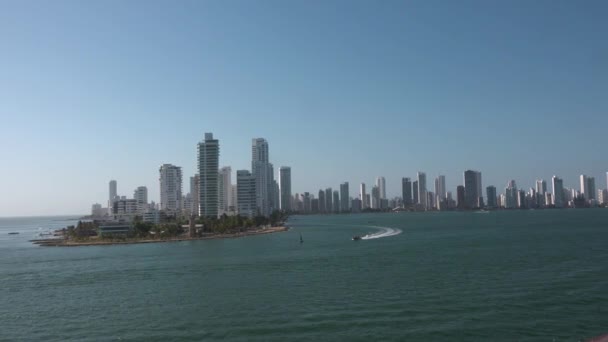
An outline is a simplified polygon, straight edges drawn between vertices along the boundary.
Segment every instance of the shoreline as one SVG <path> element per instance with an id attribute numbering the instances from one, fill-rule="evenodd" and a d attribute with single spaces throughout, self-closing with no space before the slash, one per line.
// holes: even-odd
<path id="1" fill-rule="evenodd" d="M 97 240 L 75 241 L 71 241 L 63 239 L 46 239 L 31 240 L 29 241 L 36 245 L 46 247 L 69 247 L 92 246 L 118 245 L 133 244 L 155 243 L 174 242 L 188 241 L 209 240 L 218 239 L 237 238 L 249 236 L 260 235 L 289 231 L 289 227 L 284 226 L 265 228 L 242 232 L 233 233 L 217 234 L 199 237 L 177 237 L 165 239 L 139 239 L 120 241 Z"/>

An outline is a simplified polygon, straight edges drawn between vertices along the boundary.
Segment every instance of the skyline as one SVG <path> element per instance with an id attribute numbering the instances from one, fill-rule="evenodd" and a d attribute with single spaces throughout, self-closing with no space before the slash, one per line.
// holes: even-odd
<path id="1" fill-rule="evenodd" d="M 500 193 L 511 178 L 522 188 L 534 187 L 536 180 L 559 176 L 568 188 L 578 188 L 580 174 L 595 177 L 597 188 L 605 188 L 608 161 L 603 156 L 608 118 L 607 88 L 608 80 L 608 47 L 603 36 L 608 26 L 602 15 L 608 8 L 607 3 L 591 1 L 581 6 L 574 3 L 542 1 L 531 3 L 464 3 L 387 2 L 377 7 L 365 2 L 215 2 L 149 3 L 129 2 L 82 3 L 65 1 L 50 3 L 5 2 L 0 13 L 0 41 L 6 52 L 0 65 L 0 144 L 2 190 L 9 195 L 0 199 L 0 216 L 83 214 L 89 212 L 91 203 L 105 203 L 109 179 L 118 180 L 118 194 L 130 196 L 138 186 L 147 186 L 149 200 L 159 200 L 158 168 L 165 163 L 182 167 L 184 184 L 196 171 L 196 144 L 211 131 L 221 144 L 219 167 L 231 166 L 233 181 L 237 170 L 250 169 L 251 138 L 262 137 L 268 141 L 276 180 L 280 166 L 291 166 L 292 194 L 333 188 L 348 180 L 352 196 L 363 181 L 370 193 L 377 177 L 385 176 L 387 197 L 400 195 L 402 176 L 416 180 L 418 170 L 427 173 L 427 190 L 436 176 L 445 175 L 446 190 L 455 194 L 465 169 L 483 172 L 483 188 L 493 184 Z"/>

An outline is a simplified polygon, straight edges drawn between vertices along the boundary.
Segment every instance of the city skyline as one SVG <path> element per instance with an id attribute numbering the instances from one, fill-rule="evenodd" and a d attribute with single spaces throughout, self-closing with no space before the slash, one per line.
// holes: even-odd
<path id="1" fill-rule="evenodd" d="M 137 213 L 144 214 L 145 219 L 158 221 L 157 210 L 161 209 L 167 213 L 217 217 L 225 213 L 229 215 L 238 214 L 248 216 L 258 215 L 269 216 L 271 212 L 279 209 L 304 213 L 323 213 L 358 212 L 364 209 L 380 210 L 393 209 L 436 210 L 492 208 L 502 207 L 508 209 L 521 208 L 568 207 L 586 205 L 605 205 L 608 200 L 608 172 L 606 172 L 607 187 L 596 189 L 595 178 L 584 174 L 579 175 L 579 189 L 564 187 L 563 180 L 555 175 L 551 178 L 552 192 L 547 192 L 546 179 L 536 179 L 527 193 L 525 187 L 518 188 L 515 180 L 508 181 L 503 193 L 498 191 L 495 185 L 485 185 L 486 195 L 484 200 L 482 172 L 473 170 L 464 170 L 461 184 L 456 186 L 456 200 L 446 184 L 444 175 L 439 175 L 435 178 L 433 191 L 427 189 L 426 173 L 421 171 L 416 172 L 417 180 L 412 183 L 408 177 L 402 178 L 401 187 L 402 197 L 386 198 L 386 180 L 384 176 L 377 176 L 369 194 L 364 183 L 360 184 L 359 195 L 350 196 L 347 182 L 340 184 L 340 191 L 331 188 L 319 189 L 317 198 L 309 192 L 291 193 L 291 167 L 280 166 L 278 174 L 280 184 L 275 180 L 274 170 L 269 157 L 270 146 L 265 138 L 252 138 L 251 170 L 236 170 L 236 185 L 231 182 L 231 166 L 219 167 L 220 140 L 213 138 L 213 133 L 205 133 L 205 140 L 199 143 L 197 158 L 200 173 L 190 178 L 190 192 L 182 196 L 182 178 L 181 167 L 164 163 L 160 169 L 160 182 L 161 196 L 160 203 L 148 205 L 148 190 L 144 185 L 137 188 L 132 199 L 117 193 L 117 180 L 109 180 L 109 198 L 114 200 L 107 210 L 117 218 L 126 218 Z M 207 195 L 192 190 L 200 187 L 192 182 L 201 178 L 214 180 L 206 187 L 212 190 Z M 93 203 L 92 214 L 103 212 L 101 204 Z M 205 205 L 208 196 L 216 196 L 210 208 Z M 199 198 L 201 205 L 197 210 L 191 198 Z M 237 201 L 230 200 L 233 192 L 237 195 Z M 307 206 L 307 201 L 312 201 L 312 206 Z"/>
<path id="2" fill-rule="evenodd" d="M 604 100 L 608 76 L 605 60 L 608 3 L 592 0 L 582 5 L 571 2 L 490 3 L 481 1 L 430 4 L 425 1 L 389 2 L 377 7 L 365 2 L 197 2 L 147 4 L 144 16 L 139 2 L 93 4 L 84 2 L 60 1 L 51 3 L 6 2 L 0 12 L 0 42 L 3 47 L 0 89 L 0 145 L 0 159 L 8 167 L 0 169 L 1 189 L 9 195 L 0 199 L 0 217 L 89 213 L 91 204 L 108 202 L 108 180 L 118 180 L 118 194 L 130 196 L 138 186 L 147 186 L 149 200 L 159 201 L 158 168 L 165 163 L 181 167 L 184 182 L 197 172 L 192 145 L 201 140 L 204 132 L 212 132 L 222 142 L 219 166 L 231 166 L 233 181 L 237 170 L 251 169 L 251 138 L 263 137 L 271 144 L 275 181 L 279 166 L 291 166 L 292 193 L 313 192 L 349 182 L 351 195 L 365 182 L 369 195 L 378 176 L 386 177 L 386 197 L 401 195 L 401 177 L 417 181 L 417 171 L 426 172 L 426 190 L 433 191 L 436 176 L 445 175 L 446 190 L 455 194 L 465 169 L 483 172 L 482 194 L 490 184 L 499 192 L 513 178 L 524 189 L 535 186 L 535 180 L 543 178 L 551 189 L 551 176 L 558 175 L 564 187 L 578 188 L 581 173 L 595 179 L 595 189 L 605 188 L 607 161 L 602 154 L 608 123 L 608 104 Z"/>

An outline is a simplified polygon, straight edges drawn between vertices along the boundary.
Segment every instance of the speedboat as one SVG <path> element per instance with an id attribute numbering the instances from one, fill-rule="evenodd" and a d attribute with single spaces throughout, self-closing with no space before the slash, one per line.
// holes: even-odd
<path id="1" fill-rule="evenodd" d="M 360 236 L 353 236 L 352 240 L 355 241 L 361 240 L 363 238 Z"/>
<path id="2" fill-rule="evenodd" d="M 19 232 L 9 232 L 8 235 L 15 235 L 19 234 Z"/>

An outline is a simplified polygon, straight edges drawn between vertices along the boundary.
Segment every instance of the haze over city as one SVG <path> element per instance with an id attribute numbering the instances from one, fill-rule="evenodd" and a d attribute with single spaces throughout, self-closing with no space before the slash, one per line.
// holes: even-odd
<path id="1" fill-rule="evenodd" d="M 168 162 L 182 167 L 185 180 L 196 172 L 196 149 L 205 132 L 212 132 L 220 144 L 220 166 L 231 166 L 233 171 L 251 168 L 251 138 L 265 137 L 276 174 L 281 165 L 291 166 L 293 194 L 351 183 L 353 196 L 359 183 L 372 184 L 377 176 L 385 176 L 387 197 L 401 195 L 401 177 L 415 177 L 418 170 L 426 173 L 430 182 L 436 175 L 445 175 L 448 190 L 454 192 L 468 168 L 483 172 L 483 187 L 494 184 L 500 192 L 512 178 L 525 190 L 538 179 L 549 180 L 554 173 L 564 180 L 564 186 L 577 188 L 580 173 L 595 177 L 598 188 L 605 188 L 608 165 L 604 150 L 606 145 L 608 64 L 606 2 L 588 1 L 583 4 L 549 1 L 490 3 L 480 1 L 455 3 L 419 1 L 374 3 L 368 2 L 120 2 L 88 3 L 65 1 L 51 3 L 17 2 L 0 6 L 0 45 L 4 54 L 0 66 L 0 151 L 2 187 L 6 195 L 0 201 L 0 216 L 87 214 L 92 203 L 106 201 L 109 179 L 118 180 L 118 194 L 131 195 L 137 186 L 148 186 L 150 200 L 159 201 L 159 166 Z"/>

